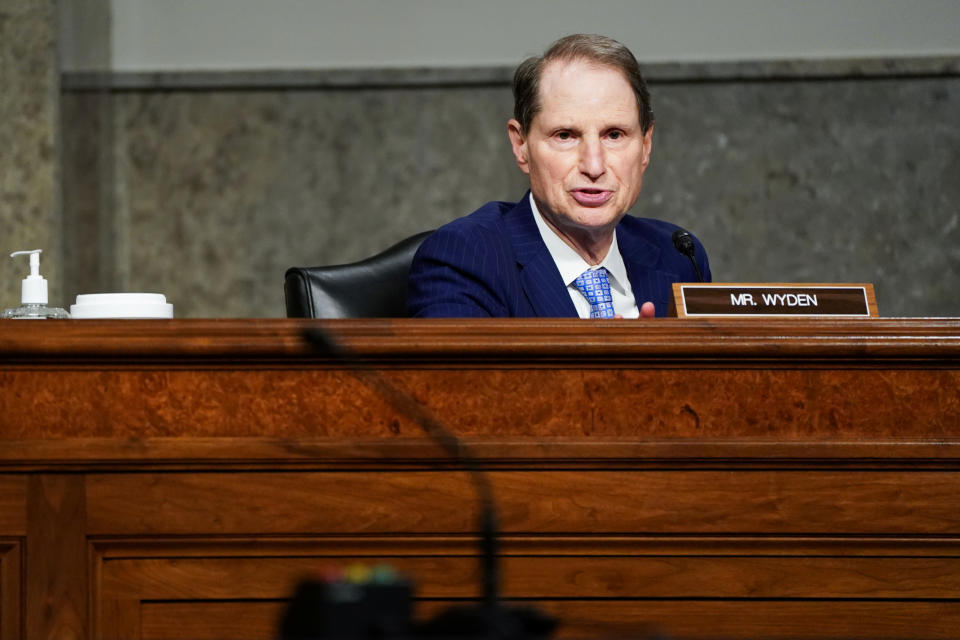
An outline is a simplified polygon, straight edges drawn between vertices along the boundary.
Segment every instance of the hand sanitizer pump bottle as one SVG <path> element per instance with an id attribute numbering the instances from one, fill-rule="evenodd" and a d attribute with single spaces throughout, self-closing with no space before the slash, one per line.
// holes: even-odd
<path id="1" fill-rule="evenodd" d="M 70 317 L 67 311 L 61 308 L 47 306 L 48 300 L 48 283 L 39 273 L 39 256 L 41 249 L 25 251 L 18 251 L 11 254 L 11 258 L 21 255 L 29 255 L 30 273 L 22 282 L 21 307 L 8 309 L 3 312 L 0 318 L 19 319 L 64 319 Z"/>

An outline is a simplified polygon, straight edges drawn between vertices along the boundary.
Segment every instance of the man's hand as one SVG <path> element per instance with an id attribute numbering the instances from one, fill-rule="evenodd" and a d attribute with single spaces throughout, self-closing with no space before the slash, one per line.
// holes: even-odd
<path id="1" fill-rule="evenodd" d="M 653 302 L 647 301 L 641 305 L 639 309 L 640 313 L 639 317 L 642 318 L 655 317 L 655 306 Z M 614 319 L 623 319 L 623 315 L 618 314 L 614 316 Z"/>

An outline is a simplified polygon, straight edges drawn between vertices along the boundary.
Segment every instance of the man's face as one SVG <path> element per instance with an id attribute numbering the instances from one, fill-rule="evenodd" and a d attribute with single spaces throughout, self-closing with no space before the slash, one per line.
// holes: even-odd
<path id="1" fill-rule="evenodd" d="M 508 130 L 516 160 L 521 169 L 529 175 L 532 193 L 544 218 L 563 237 L 606 237 L 635 202 L 641 190 L 643 174 L 648 164 L 652 145 L 652 126 L 645 136 L 641 130 L 638 105 L 630 84 L 619 70 L 584 60 L 551 62 L 542 72 L 539 93 L 541 109 L 534 117 L 529 130 L 525 135 L 516 119 L 509 121 Z"/>

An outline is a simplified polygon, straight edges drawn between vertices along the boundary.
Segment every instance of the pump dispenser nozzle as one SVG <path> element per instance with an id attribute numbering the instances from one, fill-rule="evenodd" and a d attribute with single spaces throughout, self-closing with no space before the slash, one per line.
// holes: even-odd
<path id="1" fill-rule="evenodd" d="M 21 255 L 29 255 L 30 274 L 22 280 L 22 287 L 21 304 L 48 304 L 48 283 L 40 274 L 39 270 L 41 249 L 17 251 L 10 254 L 11 258 Z"/>

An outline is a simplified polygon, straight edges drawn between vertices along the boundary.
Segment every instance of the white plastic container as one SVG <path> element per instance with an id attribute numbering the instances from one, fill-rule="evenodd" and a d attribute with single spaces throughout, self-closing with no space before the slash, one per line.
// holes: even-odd
<path id="1" fill-rule="evenodd" d="M 164 294 L 148 293 L 109 293 L 105 294 L 88 294 L 78 295 L 75 304 L 71 305 L 70 312 L 72 318 L 77 319 L 168 319 L 173 318 L 173 304 L 167 303 Z"/>

